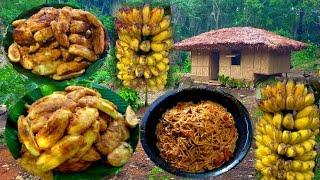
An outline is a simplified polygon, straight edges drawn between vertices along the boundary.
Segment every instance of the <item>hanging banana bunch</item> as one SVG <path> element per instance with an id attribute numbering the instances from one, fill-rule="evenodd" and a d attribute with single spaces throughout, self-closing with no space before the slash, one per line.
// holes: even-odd
<path id="1" fill-rule="evenodd" d="M 277 82 L 274 86 L 268 85 L 261 89 L 261 100 L 259 100 L 258 104 L 260 108 L 264 113 L 263 115 L 256 124 L 256 131 L 255 140 L 256 144 L 255 157 L 256 155 L 255 168 L 263 175 L 263 179 L 286 179 L 290 180 L 301 179 L 309 180 L 313 179 L 314 175 L 313 171 L 315 166 L 315 159 L 317 155 L 315 148 L 316 143 L 315 138 L 319 131 L 320 122 L 319 121 L 319 111 L 318 106 L 314 104 L 315 99 L 314 94 L 309 92 L 306 86 L 302 83 L 296 83 L 289 79 L 287 82 Z"/>
<path id="2" fill-rule="evenodd" d="M 124 85 L 135 88 L 143 87 L 147 86 L 149 89 L 158 90 L 164 89 L 167 78 L 167 72 L 169 68 L 169 62 L 168 55 L 173 46 L 174 42 L 172 38 L 171 19 L 170 15 L 166 15 L 164 9 L 160 7 L 151 8 L 148 4 L 141 8 L 132 8 L 126 7 L 119 10 L 117 14 L 116 25 L 119 39 L 116 42 L 116 56 L 118 60 L 117 67 L 119 70 L 117 77 L 122 80 Z"/>

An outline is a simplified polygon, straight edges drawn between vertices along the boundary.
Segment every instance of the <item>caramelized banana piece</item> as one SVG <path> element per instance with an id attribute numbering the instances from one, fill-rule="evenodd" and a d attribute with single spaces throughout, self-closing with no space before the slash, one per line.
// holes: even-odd
<path id="1" fill-rule="evenodd" d="M 97 139 L 99 134 L 100 125 L 98 121 L 96 119 L 93 123 L 91 128 L 89 129 L 83 134 L 85 145 L 80 148 L 80 149 L 75 156 L 68 160 L 68 162 L 76 162 L 80 160 L 90 149 L 94 142 L 96 142 Z"/>
<path id="2" fill-rule="evenodd" d="M 70 43 L 67 35 L 66 34 L 67 30 L 68 32 L 69 25 L 67 23 L 63 22 L 52 21 L 51 23 L 51 27 L 53 31 L 53 34 L 55 38 L 59 43 L 61 46 L 65 47 L 69 47 L 70 45 Z"/>
<path id="3" fill-rule="evenodd" d="M 39 50 L 40 48 L 40 44 L 38 43 L 36 43 L 32 45 L 29 47 L 29 53 L 33 53 Z"/>
<path id="4" fill-rule="evenodd" d="M 36 163 L 36 164 L 42 172 L 43 171 L 49 171 L 57 167 L 61 164 L 67 160 L 71 158 L 79 151 L 80 147 L 84 145 L 84 140 L 82 136 L 78 135 L 68 135 L 66 136 L 65 136 L 53 146 L 50 150 L 45 152 L 41 154 Z"/>
<path id="5" fill-rule="evenodd" d="M 69 32 L 70 23 L 72 18 L 71 17 L 71 12 L 69 8 L 67 7 L 62 8 L 59 12 L 58 18 L 58 22 L 63 22 L 67 25 L 66 32 Z"/>
<path id="6" fill-rule="evenodd" d="M 126 140 L 130 137 L 130 133 L 128 129 L 125 126 L 123 119 L 117 119 L 115 120 L 114 120 L 109 124 L 106 132 L 104 133 L 96 144 L 97 149 L 101 154 L 106 155 L 110 153 L 117 147 L 121 144 L 121 142 Z"/>
<path id="7" fill-rule="evenodd" d="M 98 119 L 99 113 L 97 109 L 95 108 L 86 107 L 84 108 L 77 109 L 75 114 L 73 118 L 70 122 L 70 124 L 67 130 L 67 133 L 71 135 L 76 135 L 81 134 L 87 130 L 92 124 L 94 122 Z"/>
<path id="8" fill-rule="evenodd" d="M 50 49 L 54 49 L 58 47 L 59 47 L 59 43 L 56 41 L 54 41 L 50 43 L 47 48 Z"/>
<path id="9" fill-rule="evenodd" d="M 89 40 L 84 36 L 77 34 L 72 34 L 69 36 L 69 40 L 71 43 L 81 45 L 89 49 L 93 48 L 92 47 L 92 44 L 90 40 Z"/>
<path id="10" fill-rule="evenodd" d="M 84 90 L 90 94 L 96 96 L 101 97 L 101 94 L 97 91 L 93 89 L 88 88 L 83 86 L 78 86 L 72 85 L 67 87 L 66 86 L 65 91 L 68 92 L 80 90 Z"/>
<path id="11" fill-rule="evenodd" d="M 93 42 L 94 52 L 97 54 L 102 54 L 104 52 L 106 44 L 105 39 L 105 32 L 102 26 L 100 26 L 98 27 L 93 29 Z"/>
<path id="12" fill-rule="evenodd" d="M 32 71 L 34 74 L 43 75 L 48 75 L 55 74 L 57 70 L 57 68 L 61 63 L 61 61 L 59 60 L 55 61 L 53 61 L 45 62 L 41 64 L 34 66 Z"/>
<path id="13" fill-rule="evenodd" d="M 107 160 L 108 164 L 109 164 L 116 167 L 122 166 L 128 162 L 133 153 L 133 151 L 131 145 L 125 142 L 122 142 L 120 146 L 119 146 L 115 149 L 109 154 L 108 153 Z"/>
<path id="14" fill-rule="evenodd" d="M 85 156 L 82 156 L 81 160 L 86 161 L 96 161 L 101 159 L 101 156 L 94 147 L 92 147 L 83 155 Z"/>
<path id="15" fill-rule="evenodd" d="M 62 56 L 63 61 L 68 61 L 71 57 L 71 56 L 68 51 L 68 50 L 62 47 L 60 47 L 60 49 Z"/>
<path id="16" fill-rule="evenodd" d="M 78 103 L 83 106 L 89 106 L 94 107 L 104 112 L 112 117 L 112 118 L 117 119 L 123 118 L 122 114 L 120 113 L 115 109 L 113 104 L 108 103 L 108 102 L 103 100 L 100 98 L 92 96 L 86 96 L 79 99 Z"/>
<path id="17" fill-rule="evenodd" d="M 34 39 L 38 42 L 44 42 L 48 40 L 49 38 L 53 37 L 53 32 L 51 27 L 47 27 L 38 31 L 34 34 Z"/>
<path id="18" fill-rule="evenodd" d="M 32 32 L 29 28 L 22 27 L 20 28 L 15 28 L 13 31 L 13 40 L 19 44 L 20 45 L 28 45 L 34 43 L 34 40 Z"/>
<path id="19" fill-rule="evenodd" d="M 97 57 L 94 53 L 94 52 L 87 48 L 83 46 L 77 44 L 73 44 L 71 45 L 70 45 L 69 49 L 69 53 L 76 56 L 80 56 L 85 58 L 89 60 L 90 61 L 94 61 L 98 58 Z"/>
<path id="20" fill-rule="evenodd" d="M 19 19 L 14 21 L 13 20 L 12 25 L 13 27 L 17 27 L 25 23 L 26 19 Z"/>
<path id="21" fill-rule="evenodd" d="M 79 9 L 72 9 L 71 12 L 72 19 L 81 21 L 86 22 L 89 20 L 87 18 L 86 15 L 87 12 L 83 10 Z"/>
<path id="22" fill-rule="evenodd" d="M 64 80 L 80 76 L 81 75 L 86 71 L 84 69 L 78 72 L 71 73 L 66 75 L 59 75 L 55 74 L 51 77 L 55 80 Z"/>
<path id="23" fill-rule="evenodd" d="M 39 156 L 40 154 L 39 148 L 35 140 L 34 135 L 32 132 L 31 128 L 28 122 L 28 119 L 23 116 L 20 116 L 18 120 L 18 132 L 19 138 L 25 146 L 28 151 L 34 156 Z"/>
<path id="24" fill-rule="evenodd" d="M 78 102 L 79 99 L 85 96 L 94 96 L 101 97 L 101 95 L 97 92 L 93 90 L 86 88 L 80 88 L 82 89 L 78 89 L 67 93 L 66 96 L 68 99 L 72 99 L 73 101 Z"/>
<path id="25" fill-rule="evenodd" d="M 15 62 L 19 62 L 21 58 L 20 52 L 19 49 L 19 45 L 17 43 L 13 43 L 9 46 L 8 51 L 8 56 L 10 61 Z"/>
<path id="26" fill-rule="evenodd" d="M 47 149 L 51 147 L 63 136 L 64 132 L 67 127 L 69 123 L 69 120 L 72 116 L 72 112 L 68 110 L 60 109 L 56 111 L 55 111 L 46 123 L 46 124 L 36 135 L 36 141 L 40 149 Z"/>
<path id="27" fill-rule="evenodd" d="M 77 34 L 86 32 L 89 28 L 89 24 L 83 21 L 73 20 L 72 19 L 70 26 L 70 32 L 73 34 Z"/>
<path id="28" fill-rule="evenodd" d="M 34 66 L 33 58 L 29 55 L 27 54 L 28 55 L 23 55 L 21 60 L 20 61 L 21 65 L 26 69 L 27 69 L 31 70 Z"/>
<path id="29" fill-rule="evenodd" d="M 27 152 L 26 152 L 18 159 L 17 160 L 18 163 L 21 167 L 34 175 L 39 177 L 44 180 L 51 180 L 53 179 L 53 175 L 52 171 L 49 171 L 45 172 L 39 169 L 37 165 L 36 166 L 36 162 L 38 158 L 39 157 L 34 156 Z"/>
<path id="30" fill-rule="evenodd" d="M 136 116 L 135 112 L 132 110 L 131 106 L 128 106 L 126 110 L 125 117 L 125 122 L 127 127 L 132 128 L 136 127 L 139 123 L 140 119 Z"/>
<path id="31" fill-rule="evenodd" d="M 83 171 L 89 167 L 90 167 L 92 162 L 86 161 L 81 161 L 83 160 L 76 162 L 71 162 L 67 161 L 58 166 L 56 169 L 58 171 L 67 173 L 68 172 L 78 172 Z"/>
<path id="32" fill-rule="evenodd" d="M 57 59 L 61 56 L 61 51 L 57 49 L 47 49 L 45 50 L 39 50 L 39 52 L 38 52 L 33 55 L 32 54 L 32 59 L 35 63 L 40 64 L 43 62 L 53 61 Z"/>
<path id="33" fill-rule="evenodd" d="M 85 68 L 89 65 L 89 63 L 84 61 L 80 62 L 70 61 L 72 62 L 65 62 L 61 64 L 57 67 L 57 75 L 63 75 L 72 73 L 77 72 Z"/>
<path id="34" fill-rule="evenodd" d="M 89 12 L 86 12 L 86 16 L 89 22 L 95 26 L 96 27 L 101 27 L 99 26 L 103 27 L 103 25 L 101 21 L 94 15 Z"/>

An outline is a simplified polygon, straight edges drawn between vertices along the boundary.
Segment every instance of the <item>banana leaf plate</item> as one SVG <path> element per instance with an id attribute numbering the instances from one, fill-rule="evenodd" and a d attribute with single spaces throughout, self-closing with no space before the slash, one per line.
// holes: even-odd
<path id="1" fill-rule="evenodd" d="M 21 144 L 18 139 L 17 122 L 18 117 L 23 114 L 26 115 L 25 104 L 30 104 L 42 97 L 51 94 L 55 91 L 61 91 L 70 84 L 66 83 L 57 86 L 49 85 L 38 87 L 26 93 L 26 95 L 20 99 L 17 103 L 9 108 L 9 112 L 7 121 L 5 129 L 5 139 L 9 150 L 14 158 L 16 159 L 20 157 Z M 54 172 L 54 180 L 71 180 L 100 179 L 107 176 L 111 176 L 119 173 L 122 169 L 122 167 L 113 167 L 102 162 L 98 161 L 90 166 L 87 170 L 81 172 L 69 173 Z M 94 83 L 79 83 L 76 85 L 81 85 L 87 87 L 95 89 L 100 93 L 101 93 L 102 97 L 111 101 L 117 106 L 120 113 L 125 113 L 126 108 L 128 105 L 121 97 L 111 90 L 101 85 Z M 132 147 L 134 151 L 135 151 L 139 138 L 139 127 L 130 130 L 130 138 L 128 142 Z"/>
<path id="2" fill-rule="evenodd" d="M 63 82 L 63 81 L 57 81 L 45 76 L 43 76 L 37 75 L 32 73 L 31 70 L 24 69 L 19 63 L 13 63 L 11 62 L 15 70 L 21 74 L 27 77 L 31 80 L 39 84 L 54 84 L 58 83 Z M 93 74 L 102 66 L 105 59 L 108 54 L 106 50 L 95 62 L 91 63 L 89 67 L 86 69 L 85 73 L 78 77 L 74 78 L 77 81 L 81 81 L 87 79 Z M 38 6 L 26 11 L 22 13 L 17 17 L 13 20 L 24 19 L 26 19 L 36 13 L 41 9 L 44 7 L 50 7 L 61 8 L 65 6 L 67 6 L 78 9 L 80 8 L 73 5 L 65 4 L 44 4 L 39 6 Z M 13 39 L 13 28 L 11 24 L 8 27 L 7 32 L 2 42 L 6 53 L 8 53 L 8 49 L 10 45 L 14 42 Z M 111 38 L 107 37 L 107 40 Z M 108 32 L 106 34 L 108 37 Z M 69 80 L 64 80 L 64 81 L 68 81 Z"/>

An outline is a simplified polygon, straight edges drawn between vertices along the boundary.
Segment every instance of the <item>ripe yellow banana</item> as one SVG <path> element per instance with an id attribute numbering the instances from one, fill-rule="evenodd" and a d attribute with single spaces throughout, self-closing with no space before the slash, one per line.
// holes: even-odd
<path id="1" fill-rule="evenodd" d="M 289 144 L 294 145 L 292 144 L 296 144 L 301 141 L 301 134 L 299 133 L 292 133 L 290 134 L 291 138 L 290 136 L 290 140 Z"/>
<path id="2" fill-rule="evenodd" d="M 163 31 L 156 35 L 152 37 L 152 41 L 155 42 L 160 42 L 169 38 L 171 38 L 172 34 L 172 33 L 171 29 L 170 29 Z"/>
<path id="3" fill-rule="evenodd" d="M 275 165 L 277 160 L 278 160 L 278 156 L 276 154 L 273 154 L 266 156 L 263 158 L 262 157 L 261 163 L 265 166 L 270 167 Z"/>
<path id="4" fill-rule="evenodd" d="M 301 97 L 296 98 L 295 107 L 294 105 L 294 110 L 299 111 L 305 107 L 305 98 L 303 96 L 299 96 Z"/>
<path id="5" fill-rule="evenodd" d="M 291 141 L 291 132 L 286 130 L 285 129 L 282 133 L 282 142 L 286 144 L 289 144 Z"/>
<path id="6" fill-rule="evenodd" d="M 150 67 L 151 66 L 155 65 L 156 61 L 154 57 L 149 55 L 150 56 L 145 57 L 147 58 L 147 63 Z"/>
<path id="7" fill-rule="evenodd" d="M 287 96 L 293 95 L 295 90 L 295 82 L 293 80 L 289 80 L 286 84 L 286 92 Z"/>
<path id="8" fill-rule="evenodd" d="M 278 154 L 282 155 L 286 154 L 287 150 L 287 145 L 283 143 L 281 143 L 280 145 L 279 143 L 277 150 Z"/>
<path id="9" fill-rule="evenodd" d="M 295 87 L 296 87 L 295 90 L 294 95 L 296 99 L 302 96 L 305 88 L 304 84 L 300 83 L 297 83 Z"/>
<path id="10" fill-rule="evenodd" d="M 296 160 L 306 161 L 310 160 L 314 160 L 316 158 L 317 154 L 317 152 L 313 150 L 314 151 L 311 151 L 307 152 L 300 156 L 295 157 Z"/>
<path id="11" fill-rule="evenodd" d="M 308 116 L 312 115 L 316 113 L 316 107 L 311 105 L 310 105 L 306 107 L 300 111 L 299 110 L 295 116 L 296 119 L 304 117 L 310 117 Z"/>
<path id="12" fill-rule="evenodd" d="M 141 42 L 139 46 L 140 50 L 144 51 L 145 52 L 149 52 L 150 50 L 150 41 L 148 40 L 144 40 L 146 41 Z"/>
<path id="13" fill-rule="evenodd" d="M 18 129 L 19 137 L 22 142 L 25 146 L 28 151 L 34 156 L 38 156 L 40 155 L 40 151 L 38 146 L 35 140 L 34 134 L 33 133 L 31 129 L 31 127 L 28 121 L 28 119 L 23 116 L 20 116 L 18 120 Z"/>
<path id="14" fill-rule="evenodd" d="M 132 14 L 134 22 L 134 23 L 138 24 L 142 24 L 143 22 L 143 18 L 141 10 L 136 8 L 133 8 L 132 10 Z"/>
<path id="15" fill-rule="evenodd" d="M 279 110 L 284 110 L 286 107 L 286 102 L 284 96 L 282 96 L 282 95 L 278 93 L 277 95 L 276 93 L 275 102 L 277 103 L 275 103 Z"/>
<path id="16" fill-rule="evenodd" d="M 163 17 L 164 13 L 164 9 L 163 8 L 155 7 L 157 8 L 153 8 L 151 11 L 151 15 L 149 23 L 149 25 L 154 24 L 158 24 L 161 20 Z"/>
<path id="17" fill-rule="evenodd" d="M 274 126 L 275 126 L 276 129 L 280 129 L 282 124 L 283 118 L 283 114 L 278 112 L 279 113 L 275 113 L 272 121 Z"/>
<path id="18" fill-rule="evenodd" d="M 295 124 L 294 125 L 295 129 L 299 130 L 303 129 L 307 129 L 311 128 L 312 120 L 311 121 L 309 117 L 303 117 L 295 120 Z"/>
<path id="19" fill-rule="evenodd" d="M 146 56 L 142 55 L 139 57 L 139 64 L 143 66 L 147 64 Z"/>
<path id="20" fill-rule="evenodd" d="M 156 64 L 156 66 L 159 70 L 159 71 L 163 72 L 166 71 L 166 66 L 167 68 L 166 64 L 162 63 L 164 62 L 160 62 Z"/>
<path id="21" fill-rule="evenodd" d="M 151 49 L 155 52 L 160 52 L 166 50 L 167 47 L 165 43 L 158 43 L 152 42 L 151 45 Z"/>
<path id="22" fill-rule="evenodd" d="M 132 38 L 130 43 L 129 44 L 131 49 L 135 51 L 138 51 L 139 49 L 139 45 L 140 41 L 138 39 L 134 38 Z"/>
<path id="23" fill-rule="evenodd" d="M 149 68 L 151 72 L 154 76 L 159 76 L 160 73 L 157 68 L 153 66 L 149 66 Z M 162 80 L 161 79 L 161 81 L 162 81 Z"/>
<path id="24" fill-rule="evenodd" d="M 288 148 L 287 146 L 286 155 L 288 157 L 295 157 L 297 155 L 297 151 L 295 147 L 293 146 L 289 146 Z"/>
<path id="25" fill-rule="evenodd" d="M 290 113 L 288 113 L 284 116 L 282 124 L 283 126 L 284 127 L 289 130 L 293 130 L 294 126 L 294 122 L 293 115 Z"/>
<path id="26" fill-rule="evenodd" d="M 145 36 L 149 36 L 151 33 L 151 29 L 149 25 L 145 24 L 144 26 L 143 24 L 142 31 L 142 35 Z"/>
<path id="27" fill-rule="evenodd" d="M 319 116 L 315 117 L 313 117 L 312 120 L 311 126 L 310 124 L 311 129 L 315 131 L 315 133 L 318 133 L 319 131 L 320 123 Z"/>
<path id="28" fill-rule="evenodd" d="M 312 136 L 313 136 L 313 132 L 309 129 L 303 129 L 305 130 L 300 130 L 296 132 L 294 132 L 291 134 L 295 133 L 299 133 L 301 138 L 300 137 L 300 142 L 303 142 L 307 140 Z"/>
<path id="29" fill-rule="evenodd" d="M 264 145 L 260 146 L 257 148 L 255 152 L 256 156 L 257 159 L 261 159 L 261 158 L 269 155 L 273 153 L 272 152 L 271 149 L 266 146 L 262 146 Z"/>
<path id="30" fill-rule="evenodd" d="M 151 14 L 151 10 L 149 5 L 145 5 L 142 10 L 142 12 L 143 24 L 146 25 L 149 23 Z"/>
<path id="31" fill-rule="evenodd" d="M 171 17 L 169 16 L 165 16 L 162 20 L 159 25 L 160 25 L 161 32 L 162 31 L 167 30 L 170 26 Z"/>
<path id="32" fill-rule="evenodd" d="M 144 68 L 144 76 L 146 79 L 150 79 L 152 76 L 152 74 L 150 70 L 146 68 L 145 70 Z"/>
<path id="33" fill-rule="evenodd" d="M 135 69 L 135 73 L 136 77 L 142 77 L 144 73 L 144 70 L 142 66 L 137 66 Z"/>
<path id="34" fill-rule="evenodd" d="M 156 62 L 161 62 L 163 58 L 163 55 L 160 53 L 154 53 L 151 55 L 155 58 Z"/>
<path id="35" fill-rule="evenodd" d="M 288 97 L 287 95 L 286 102 L 286 109 L 289 110 L 294 110 L 295 104 L 295 100 L 293 95 L 289 95 Z"/>
<path id="36" fill-rule="evenodd" d="M 309 106 L 314 104 L 315 98 L 313 93 L 310 93 L 306 95 L 304 100 L 304 104 L 305 106 Z"/>

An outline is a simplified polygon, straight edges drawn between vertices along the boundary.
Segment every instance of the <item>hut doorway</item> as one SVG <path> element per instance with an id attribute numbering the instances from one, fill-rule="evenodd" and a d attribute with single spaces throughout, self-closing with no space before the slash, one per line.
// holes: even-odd
<path id="1" fill-rule="evenodd" d="M 219 52 L 214 52 L 211 54 L 210 63 L 210 80 L 216 80 L 218 79 L 219 67 L 219 61 L 220 57 Z"/>

